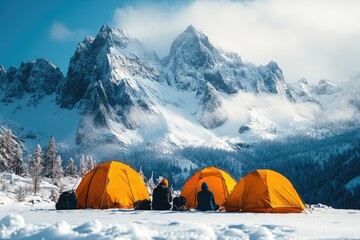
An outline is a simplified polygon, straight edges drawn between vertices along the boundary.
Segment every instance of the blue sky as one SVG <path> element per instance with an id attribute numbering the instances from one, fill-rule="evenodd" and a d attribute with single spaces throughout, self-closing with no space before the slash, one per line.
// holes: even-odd
<path id="1" fill-rule="evenodd" d="M 103 24 L 107 24 L 111 25 L 114 12 L 118 8 L 135 7 L 139 5 L 147 4 L 152 1 L 126 0 L 108 0 L 104 1 L 98 0 L 13 0 L 0 0 L 0 37 L 1 41 L 0 46 L 0 65 L 3 65 L 7 70 L 11 65 L 18 67 L 22 61 L 30 61 L 40 57 L 49 59 L 66 74 L 69 61 L 75 50 L 77 43 L 81 41 L 88 35 L 95 36 Z M 157 1 L 155 2 L 167 5 L 170 1 Z"/>
<path id="2" fill-rule="evenodd" d="M 263 65 L 272 60 L 276 61 L 283 70 L 286 82 L 294 82 L 303 77 L 314 84 L 321 79 L 328 79 L 334 81 L 345 81 L 360 75 L 360 27 L 359 0 L 319 0 L 153 0 L 0 0 L 0 65 L 4 65 L 6 69 L 11 65 L 18 67 L 22 61 L 30 61 L 40 57 L 49 59 L 66 74 L 69 61 L 75 50 L 77 44 L 87 36 L 95 36 L 104 23 L 116 28 L 121 28 L 134 37 L 138 38 L 145 46 L 156 51 L 160 57 L 168 54 L 170 46 L 175 37 L 183 31 L 191 24 L 207 35 L 212 43 L 221 48 L 236 52 L 245 59 L 258 65 Z"/>

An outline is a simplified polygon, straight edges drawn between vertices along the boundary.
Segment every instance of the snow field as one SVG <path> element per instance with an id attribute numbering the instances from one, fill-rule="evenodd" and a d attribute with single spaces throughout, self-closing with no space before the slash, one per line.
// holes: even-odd
<path id="1" fill-rule="evenodd" d="M 303 214 L 266 214 L 244 213 L 208 212 L 141 211 L 116 209 L 100 210 L 87 209 L 81 210 L 56 211 L 53 207 L 43 207 L 39 206 L 27 207 L 20 207 L 16 205 L 1 206 L 0 215 L 0 239 L 132 239 L 360 239 L 360 230 L 359 226 L 360 210 L 342 210 L 319 206 L 313 207 L 310 213 Z"/>

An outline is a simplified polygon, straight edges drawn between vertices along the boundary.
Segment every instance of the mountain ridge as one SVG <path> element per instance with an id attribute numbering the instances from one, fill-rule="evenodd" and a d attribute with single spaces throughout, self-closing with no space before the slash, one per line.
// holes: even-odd
<path id="1" fill-rule="evenodd" d="M 95 37 L 87 37 L 78 44 L 75 52 L 70 61 L 66 78 L 62 75 L 61 71 L 47 60 L 39 59 L 32 64 L 22 63 L 18 69 L 12 67 L 7 70 L 0 68 L 0 94 L 2 101 L 10 111 L 11 102 L 27 94 L 31 95 L 28 105 L 35 107 L 46 96 L 55 96 L 55 101 L 51 103 L 55 113 L 60 106 L 62 112 L 79 114 L 80 120 L 71 124 L 76 125 L 75 142 L 78 147 L 91 148 L 97 145 L 112 145 L 122 150 L 144 145 L 175 147 L 183 147 L 188 145 L 220 147 L 226 149 L 234 149 L 239 144 L 285 135 L 297 128 L 303 129 L 311 128 L 315 120 L 313 116 L 306 116 L 305 106 L 299 104 L 313 103 L 314 113 L 318 107 L 324 108 L 323 98 L 335 96 L 341 89 L 326 81 L 321 81 L 317 86 L 310 86 L 305 80 L 292 84 L 287 84 L 280 68 L 276 62 L 270 61 L 267 65 L 257 66 L 242 59 L 238 54 L 224 51 L 215 47 L 210 41 L 207 36 L 191 25 L 174 40 L 168 55 L 161 59 L 155 53 L 147 51 L 137 39 L 130 36 L 123 31 L 104 25 Z M 276 103 L 296 104 L 293 116 L 288 117 L 290 124 L 284 124 L 270 113 L 260 99 L 267 99 Z M 49 87 L 44 83 L 53 80 L 53 86 Z M 243 111 L 235 114 L 240 106 Z M 36 76 L 43 81 L 35 81 Z"/>

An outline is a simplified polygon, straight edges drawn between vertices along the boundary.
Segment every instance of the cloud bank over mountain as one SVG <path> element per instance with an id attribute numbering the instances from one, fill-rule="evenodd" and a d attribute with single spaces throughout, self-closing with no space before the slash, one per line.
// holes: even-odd
<path id="1" fill-rule="evenodd" d="M 223 48 L 234 50 L 250 61 L 259 64 L 265 64 L 272 59 L 278 62 L 288 82 L 293 82 L 303 77 L 313 83 L 325 78 L 334 81 L 345 81 L 355 75 L 359 74 L 358 62 L 360 61 L 360 46 L 356 43 L 360 42 L 360 16 L 357 11 L 360 7 L 360 1 L 350 0 L 345 3 L 339 0 L 297 1 L 266 0 L 244 1 L 203 1 L 199 0 L 184 4 L 144 4 L 116 9 L 113 16 L 113 25 L 126 31 L 138 38 L 161 56 L 168 54 L 171 42 L 180 31 L 191 24 L 205 32 L 214 43 Z"/>

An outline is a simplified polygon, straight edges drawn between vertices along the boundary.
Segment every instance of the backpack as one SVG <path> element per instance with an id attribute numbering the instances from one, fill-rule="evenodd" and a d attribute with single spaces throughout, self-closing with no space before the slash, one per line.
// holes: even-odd
<path id="1" fill-rule="evenodd" d="M 173 206 L 172 210 L 181 211 L 186 210 L 188 209 L 185 204 L 186 204 L 187 200 L 185 197 L 181 196 L 179 197 L 175 197 L 173 200 Z"/>
<path id="2" fill-rule="evenodd" d="M 150 201 L 146 199 L 142 200 L 139 200 L 135 202 L 134 203 L 134 210 L 151 210 L 151 201 Z"/>
<path id="3" fill-rule="evenodd" d="M 55 206 L 56 208 L 56 210 L 63 210 L 72 209 L 76 209 L 77 201 L 76 195 L 74 190 L 69 190 L 71 191 L 68 191 L 61 193 L 57 202 Z"/>

